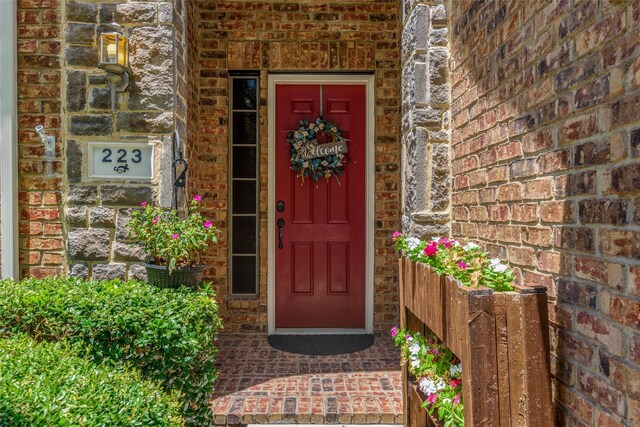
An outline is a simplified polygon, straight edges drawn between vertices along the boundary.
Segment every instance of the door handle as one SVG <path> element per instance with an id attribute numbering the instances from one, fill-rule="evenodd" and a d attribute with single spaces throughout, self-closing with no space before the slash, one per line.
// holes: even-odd
<path id="1" fill-rule="evenodd" d="M 278 248 L 281 249 L 283 248 L 283 230 L 285 223 L 284 219 L 280 218 L 277 222 L 278 230 L 278 237 L 279 239 L 278 244 Z"/>

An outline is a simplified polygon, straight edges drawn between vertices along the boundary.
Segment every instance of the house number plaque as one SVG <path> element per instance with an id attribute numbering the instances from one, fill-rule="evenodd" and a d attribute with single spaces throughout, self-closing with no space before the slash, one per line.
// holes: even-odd
<path id="1" fill-rule="evenodd" d="M 153 179 L 153 144 L 143 143 L 100 143 L 94 142 L 89 144 L 89 178 L 98 179 Z"/>

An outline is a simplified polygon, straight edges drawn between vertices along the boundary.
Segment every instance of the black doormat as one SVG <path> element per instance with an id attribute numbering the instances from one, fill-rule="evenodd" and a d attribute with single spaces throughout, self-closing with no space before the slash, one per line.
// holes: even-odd
<path id="1" fill-rule="evenodd" d="M 273 347 L 288 352 L 293 353 L 311 355 L 334 355 L 350 353 L 360 351 L 368 348 L 372 346 L 374 342 L 374 334 L 324 334 L 304 335 L 292 334 L 290 335 L 268 335 L 268 343 Z"/>

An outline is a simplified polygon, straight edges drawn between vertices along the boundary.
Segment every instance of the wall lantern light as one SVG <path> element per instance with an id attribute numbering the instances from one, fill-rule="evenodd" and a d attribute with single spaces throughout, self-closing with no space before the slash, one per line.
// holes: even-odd
<path id="1" fill-rule="evenodd" d="M 128 57 L 129 51 L 129 41 L 125 34 L 124 28 L 116 23 L 114 18 L 114 21 L 104 27 L 100 35 L 100 60 L 98 67 L 108 72 L 106 79 L 109 85 L 111 98 L 111 109 L 114 110 L 116 101 L 116 92 L 122 92 L 126 90 L 129 84 L 129 61 Z"/>

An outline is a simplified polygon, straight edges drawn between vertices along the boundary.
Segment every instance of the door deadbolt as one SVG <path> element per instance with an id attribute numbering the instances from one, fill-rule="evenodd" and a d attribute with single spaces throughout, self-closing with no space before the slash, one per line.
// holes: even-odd
<path id="1" fill-rule="evenodd" d="M 284 201 L 280 200 L 277 203 L 277 211 L 280 212 L 284 212 L 285 208 L 285 206 Z"/>

